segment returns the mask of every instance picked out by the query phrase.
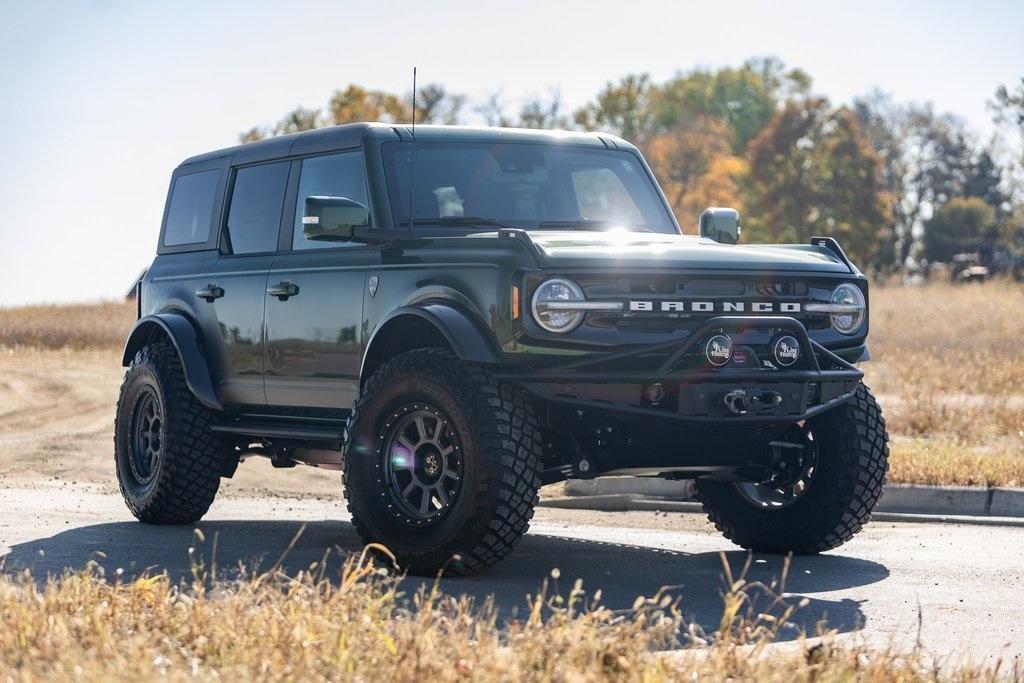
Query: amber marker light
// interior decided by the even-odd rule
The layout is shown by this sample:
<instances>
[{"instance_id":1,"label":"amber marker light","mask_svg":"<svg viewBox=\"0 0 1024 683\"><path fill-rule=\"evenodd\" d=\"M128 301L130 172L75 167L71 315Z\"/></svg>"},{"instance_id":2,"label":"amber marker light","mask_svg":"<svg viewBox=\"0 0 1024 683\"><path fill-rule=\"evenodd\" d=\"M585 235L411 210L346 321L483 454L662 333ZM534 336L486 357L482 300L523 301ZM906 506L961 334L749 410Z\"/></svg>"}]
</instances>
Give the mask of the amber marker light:
<instances>
[{"instance_id":1,"label":"amber marker light","mask_svg":"<svg viewBox=\"0 0 1024 683\"><path fill-rule=\"evenodd\" d=\"M520 290L517 285L513 285L512 290L512 320L518 320L520 316Z\"/></svg>"}]
</instances>

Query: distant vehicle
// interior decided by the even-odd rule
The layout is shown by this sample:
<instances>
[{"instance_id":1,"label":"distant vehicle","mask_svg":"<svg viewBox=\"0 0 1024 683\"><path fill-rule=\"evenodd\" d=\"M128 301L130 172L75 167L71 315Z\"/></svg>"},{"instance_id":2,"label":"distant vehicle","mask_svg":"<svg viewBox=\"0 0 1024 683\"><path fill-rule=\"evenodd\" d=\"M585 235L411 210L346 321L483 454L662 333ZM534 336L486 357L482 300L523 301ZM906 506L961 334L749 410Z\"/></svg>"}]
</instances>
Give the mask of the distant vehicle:
<instances>
[{"instance_id":1,"label":"distant vehicle","mask_svg":"<svg viewBox=\"0 0 1024 683\"><path fill-rule=\"evenodd\" d=\"M129 509L144 523L195 523L211 506L222 477L231 477L241 459L263 454L279 468L299 463L340 470L353 523L364 540L384 544L410 572L466 574L484 570L509 553L526 531L543 484L614 474L694 480L709 517L730 540L757 551L814 553L837 547L860 530L881 495L887 469L887 432L878 406L853 363L867 359L868 283L832 238L814 238L809 245L739 245L739 215L731 209L709 209L699 219L701 237L684 236L638 149L612 135L496 129L417 127L357 123L271 139L189 158L173 172L156 258L139 284L139 319L127 341L115 429L117 477Z\"/></svg>"},{"instance_id":2,"label":"distant vehicle","mask_svg":"<svg viewBox=\"0 0 1024 683\"><path fill-rule=\"evenodd\" d=\"M950 276L954 283L960 284L974 282L983 282L989 278L991 274L988 267L980 264L979 254L971 252L957 254L953 257L950 270Z\"/></svg>"}]
</instances>

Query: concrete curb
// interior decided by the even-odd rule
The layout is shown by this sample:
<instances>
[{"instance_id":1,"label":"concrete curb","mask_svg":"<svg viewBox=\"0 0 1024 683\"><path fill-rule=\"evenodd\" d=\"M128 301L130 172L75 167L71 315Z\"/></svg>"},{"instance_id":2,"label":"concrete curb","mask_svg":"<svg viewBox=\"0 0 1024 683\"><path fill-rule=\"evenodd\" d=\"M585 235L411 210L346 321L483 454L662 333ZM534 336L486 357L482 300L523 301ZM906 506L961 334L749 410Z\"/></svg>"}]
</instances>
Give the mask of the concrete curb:
<instances>
[{"instance_id":1,"label":"concrete curb","mask_svg":"<svg viewBox=\"0 0 1024 683\"><path fill-rule=\"evenodd\" d=\"M541 499L539 506L566 509L584 509L609 512L644 511L684 513L704 513L701 504L697 502L650 498L645 498L637 494L617 493L582 496L575 496ZM934 514L885 512L876 510L871 517L872 521L879 522L947 523L956 524L967 524L989 526L1001 526L1024 527L1024 517L1013 516L943 514Z\"/></svg>"},{"instance_id":2,"label":"concrete curb","mask_svg":"<svg viewBox=\"0 0 1024 683\"><path fill-rule=\"evenodd\" d=\"M948 517L953 516L990 516L1004 518L1024 518L1024 489L933 486L893 484L887 486L876 508L875 519L881 513L891 513ZM686 480L677 481L652 478L628 477L604 477L590 480L571 480L566 483L566 493L570 496L590 499L603 505L632 505L652 499L664 502L682 503L695 500L693 481ZM608 496L626 496L615 503ZM647 508L627 507L619 509L643 509ZM580 508L587 507L581 501Z\"/></svg>"}]
</instances>

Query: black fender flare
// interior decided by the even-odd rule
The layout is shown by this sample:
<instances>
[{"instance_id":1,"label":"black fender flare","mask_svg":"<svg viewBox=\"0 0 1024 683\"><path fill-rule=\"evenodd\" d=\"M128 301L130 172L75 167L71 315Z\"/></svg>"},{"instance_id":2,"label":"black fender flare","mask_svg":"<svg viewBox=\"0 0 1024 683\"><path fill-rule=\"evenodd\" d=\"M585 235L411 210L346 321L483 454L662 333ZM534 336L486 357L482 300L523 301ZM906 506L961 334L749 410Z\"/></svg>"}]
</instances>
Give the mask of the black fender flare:
<instances>
[{"instance_id":1,"label":"black fender flare","mask_svg":"<svg viewBox=\"0 0 1024 683\"><path fill-rule=\"evenodd\" d=\"M496 344L490 334L476 318L458 306L448 302L428 300L424 302L404 306L393 311L383 319L373 332L367 342L360 369L360 378L365 379L366 360L369 356L375 340L382 331L399 318L413 316L426 321L439 331L460 359L470 362L486 364L500 364L502 360Z\"/></svg>"},{"instance_id":2,"label":"black fender flare","mask_svg":"<svg viewBox=\"0 0 1024 683\"><path fill-rule=\"evenodd\" d=\"M169 337L181 360L188 388L203 405L214 410L220 411L224 408L215 393L209 368L202 346L200 337L191 321L183 313L172 311L144 316L137 321L128 337L122 356L122 366L128 366L138 351L153 339L154 335L161 330Z\"/></svg>"}]
</instances>

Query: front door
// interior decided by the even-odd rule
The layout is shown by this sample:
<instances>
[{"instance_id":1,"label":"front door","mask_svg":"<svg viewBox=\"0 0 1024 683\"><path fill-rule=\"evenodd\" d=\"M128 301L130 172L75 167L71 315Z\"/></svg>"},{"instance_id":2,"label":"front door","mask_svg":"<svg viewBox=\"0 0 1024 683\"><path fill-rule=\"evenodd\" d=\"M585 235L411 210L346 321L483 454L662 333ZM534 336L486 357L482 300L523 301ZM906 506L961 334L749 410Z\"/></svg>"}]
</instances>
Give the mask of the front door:
<instances>
[{"instance_id":1,"label":"front door","mask_svg":"<svg viewBox=\"0 0 1024 683\"><path fill-rule=\"evenodd\" d=\"M206 348L219 350L214 360L216 388L220 399L228 406L266 405L263 374L266 343L264 321L268 272L275 257L290 164L286 161L242 167L235 172L230 196L226 223L222 232L219 256L204 275L208 305L215 320L203 324Z\"/></svg>"},{"instance_id":2,"label":"front door","mask_svg":"<svg viewBox=\"0 0 1024 683\"><path fill-rule=\"evenodd\" d=\"M290 201L291 229L284 229L281 250L270 271L266 300L267 359L265 377L266 392L269 405L350 409L358 393L358 382L364 330L362 324L368 267L380 261L379 248L354 242L328 242L308 240L303 236L302 219L305 198L312 196L343 197L367 204L364 166L361 151L351 151L307 158L293 163L294 201Z\"/></svg>"}]
</instances>

